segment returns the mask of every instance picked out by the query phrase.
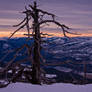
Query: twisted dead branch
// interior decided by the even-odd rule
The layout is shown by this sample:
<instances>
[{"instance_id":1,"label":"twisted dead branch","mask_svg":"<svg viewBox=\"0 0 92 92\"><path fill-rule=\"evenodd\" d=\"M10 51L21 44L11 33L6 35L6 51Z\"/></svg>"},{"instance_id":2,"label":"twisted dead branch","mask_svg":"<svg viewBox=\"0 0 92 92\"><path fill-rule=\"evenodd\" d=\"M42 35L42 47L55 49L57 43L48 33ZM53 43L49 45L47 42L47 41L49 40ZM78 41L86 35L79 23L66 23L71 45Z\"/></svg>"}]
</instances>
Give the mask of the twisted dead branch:
<instances>
[{"instance_id":1,"label":"twisted dead branch","mask_svg":"<svg viewBox=\"0 0 92 92\"><path fill-rule=\"evenodd\" d=\"M70 28L67 26L63 24L62 24L55 20L55 15L53 14L40 9L38 9L36 1L34 1L34 5L29 5L30 10L29 8L28 10L26 6L25 9L25 11L21 12L26 15L25 18L18 24L13 26L16 27L20 27L12 33L9 38L10 39L15 33L19 31L23 28L26 27L27 32L28 33L23 35L29 36L28 37L29 39L31 35L32 36L34 40L34 41L33 45L29 46L30 45L25 44L21 47L17 49L15 54L11 61L8 62L6 66L2 69L0 71L2 73L9 70L10 67L19 65L20 64L24 62L30 61L32 65L32 72L29 73L31 73L32 81L30 78L30 74L27 74L25 73L26 78L31 82L34 84L41 84L41 80L43 79L46 80L43 78L41 78L41 74L43 74L43 70L40 65L47 66L55 66L68 63L72 62L68 60L69 61L54 63L47 63L45 59L43 57L40 52L41 52L41 46L42 42L41 38L42 34L44 36L49 36L48 34L44 34L40 32L40 29L42 24L53 23L59 26L62 30L64 36L67 37L66 33L78 35L75 33L73 33L68 31ZM14 63L13 63L17 56L17 54L24 48L26 48L27 49L28 57L24 59L17 61ZM22 75L23 73L24 68L22 68L20 67L17 74L15 73L14 73L12 78L11 81L15 81L16 83L16 79ZM51 16L51 19L49 20L44 20L44 16L46 16L44 15ZM30 34L30 29L31 31L32 34ZM32 23L32 24L30 23L31 21Z\"/></svg>"}]
</instances>

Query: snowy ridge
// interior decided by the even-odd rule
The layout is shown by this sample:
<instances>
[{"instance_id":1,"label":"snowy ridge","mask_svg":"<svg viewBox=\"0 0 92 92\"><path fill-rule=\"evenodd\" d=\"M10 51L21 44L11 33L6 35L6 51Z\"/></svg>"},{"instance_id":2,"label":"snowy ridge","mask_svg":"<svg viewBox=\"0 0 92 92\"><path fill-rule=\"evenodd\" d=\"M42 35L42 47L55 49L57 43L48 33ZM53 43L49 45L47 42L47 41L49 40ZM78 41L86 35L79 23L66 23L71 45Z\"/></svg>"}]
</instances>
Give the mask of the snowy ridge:
<instances>
[{"instance_id":1,"label":"snowy ridge","mask_svg":"<svg viewBox=\"0 0 92 92\"><path fill-rule=\"evenodd\" d=\"M68 64L56 66L50 66L44 67L44 69L46 72L46 77L51 78L55 78L57 82L62 82L62 81L66 83L66 79L67 81L69 80L74 82L75 84L77 79L78 80L81 81L83 80L84 73L83 66L84 68L83 64L77 65L76 66L75 62L84 63L84 60L86 64L87 62L87 74L86 78L88 78L88 83L92 83L92 69L91 71L92 65L92 37L77 37L68 39L68 38L53 37L51 38L43 39L48 42L42 45L44 49L45 47L46 49L47 50L43 49L41 53L44 56L48 62L54 62L52 61L59 62L67 61L68 60L73 62L74 63L69 63L69 66ZM43 90L46 90L46 92L49 92L50 89L50 92L57 92L58 89L58 92L64 91L62 92L69 92L69 88L70 89L73 89L73 92L89 92L91 91L86 90L86 86L81 86L80 91L78 86L69 84L64 84L60 83L60 85L56 84L49 86L48 85L49 90L46 89L47 86L43 86L41 89L41 86L37 86L26 84L19 83L15 83L8 86L8 87L4 89L6 90L0 89L0 92L7 92L5 91L9 90L9 92L18 92L17 88L19 91L26 92L26 87L28 89L30 89L27 92L30 90L32 90L32 92L36 92L36 89L33 87L37 87L37 90L39 87L40 91L38 92L43 92ZM0 58L5 55L8 51L11 51L21 46L25 43L26 39L27 38L12 38L14 39L6 40L0 40L0 48L1 46L0 53ZM4 61L5 61L0 64L1 68L4 64L2 64L8 62L11 56L13 56L14 53L10 53L10 55L8 55ZM22 54L23 51L19 53L18 52L17 57L18 55L17 60L23 58L24 58ZM73 76L76 80L73 80L72 78ZM53 90L54 86L57 90ZM78 91L74 91L73 86L74 88ZM12 73L12 71L9 71L9 73ZM64 89L60 89L64 87L66 88ZM20 90L20 89L24 89L25 90ZM85 90L81 89L84 88ZM33 40L29 41L32 42L32 41ZM27 66L29 65L27 64L26 64ZM89 84L88 87L90 87ZM67 88L68 90L65 89ZM24 76L23 77L24 79ZM63 78L65 79L62 79ZM17 86L18 85L20 86ZM43 88L45 89L42 89ZM71 90L70 91L72 92Z\"/></svg>"},{"instance_id":2,"label":"snowy ridge","mask_svg":"<svg viewBox=\"0 0 92 92\"><path fill-rule=\"evenodd\" d=\"M47 53L53 53L54 57L58 58L55 56L59 56L73 58L76 60L83 60L83 58L85 58L90 61L92 60L92 38L90 37L82 37L84 38L80 37L75 37L77 38L72 38L68 39L64 38L54 38L54 41L53 39L51 40L50 38L50 42L51 41L53 42L47 46L49 46L49 51L48 49L49 52Z\"/></svg>"},{"instance_id":3,"label":"snowy ridge","mask_svg":"<svg viewBox=\"0 0 92 92\"><path fill-rule=\"evenodd\" d=\"M92 67L92 37L79 37L69 38L69 39L64 37L60 38L61 37L54 37L50 38L44 38L42 39L46 41L47 42L42 44L42 45L44 49L43 49L42 54L48 62L52 62L53 61L58 62L70 60L70 61L77 62L82 63L80 62L86 61L88 64L89 62L89 64L88 68L87 68L89 72L92 72L90 68ZM11 50L11 51L21 46L25 43L26 43L26 38L15 38L8 40L3 40L8 38L0 38L0 48L1 46L0 53L0 58L6 54L7 52ZM19 58L23 58L22 55L21 51L17 56L18 56L17 60ZM73 68L69 66L69 68L68 66L65 68L68 68L72 69ZM10 56L14 55L12 54L8 55ZM7 57L5 61L9 61L7 59ZM82 70L83 70L82 66L81 69ZM29 41L32 42L32 41L33 40ZM66 66L61 66L64 67ZM79 65L78 67L80 67Z\"/></svg>"}]
</instances>

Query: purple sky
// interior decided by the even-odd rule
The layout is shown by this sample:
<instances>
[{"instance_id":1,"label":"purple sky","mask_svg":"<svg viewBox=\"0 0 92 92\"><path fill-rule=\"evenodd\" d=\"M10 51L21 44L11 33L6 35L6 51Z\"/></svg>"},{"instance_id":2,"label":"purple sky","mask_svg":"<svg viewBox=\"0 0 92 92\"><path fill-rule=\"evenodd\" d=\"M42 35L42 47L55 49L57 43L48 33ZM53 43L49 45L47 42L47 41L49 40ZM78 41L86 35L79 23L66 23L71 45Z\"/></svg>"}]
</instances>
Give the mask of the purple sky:
<instances>
[{"instance_id":1,"label":"purple sky","mask_svg":"<svg viewBox=\"0 0 92 92\"><path fill-rule=\"evenodd\" d=\"M76 31L82 33L91 33L92 35L92 0L38 0L39 4L39 8L41 8L57 15L56 19L62 23L64 23L72 28L73 28L75 29L72 31ZM18 23L24 16L23 15L22 16L20 12L24 10L24 6L29 4L32 3L33 0L0 0L0 30L3 29L1 30L6 30L8 27L8 30L13 28L11 26Z\"/></svg>"}]
</instances>

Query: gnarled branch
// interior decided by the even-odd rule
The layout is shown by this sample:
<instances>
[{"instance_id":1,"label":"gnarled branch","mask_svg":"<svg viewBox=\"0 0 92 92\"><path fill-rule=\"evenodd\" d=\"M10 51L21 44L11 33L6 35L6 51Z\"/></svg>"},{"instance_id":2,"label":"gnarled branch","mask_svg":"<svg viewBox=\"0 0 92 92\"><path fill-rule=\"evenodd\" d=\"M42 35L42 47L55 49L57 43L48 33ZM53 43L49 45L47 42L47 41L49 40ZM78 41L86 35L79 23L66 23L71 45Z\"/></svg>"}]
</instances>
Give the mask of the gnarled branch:
<instances>
[{"instance_id":1,"label":"gnarled branch","mask_svg":"<svg viewBox=\"0 0 92 92\"><path fill-rule=\"evenodd\" d=\"M41 24L48 23L54 23L62 28L63 33L65 37L67 37L66 34L66 33L78 35L78 34L67 31L69 29L71 29L69 27L63 24L61 24L58 22L54 20L45 20L41 21L38 25L37 23L37 27L39 25L40 27ZM67 29L67 30L66 31L66 29Z\"/></svg>"}]
</instances>

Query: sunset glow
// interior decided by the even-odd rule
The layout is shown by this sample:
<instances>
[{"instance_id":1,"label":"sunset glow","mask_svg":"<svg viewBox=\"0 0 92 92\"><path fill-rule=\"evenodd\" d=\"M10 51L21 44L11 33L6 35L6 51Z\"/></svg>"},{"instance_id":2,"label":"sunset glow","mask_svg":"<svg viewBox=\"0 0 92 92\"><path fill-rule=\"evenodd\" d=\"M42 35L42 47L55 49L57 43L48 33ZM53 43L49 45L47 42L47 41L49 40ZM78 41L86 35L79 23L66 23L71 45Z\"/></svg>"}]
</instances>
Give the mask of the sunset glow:
<instances>
[{"instance_id":1,"label":"sunset glow","mask_svg":"<svg viewBox=\"0 0 92 92\"><path fill-rule=\"evenodd\" d=\"M91 37L92 35L92 34L87 33L83 34L83 33L78 35L68 34L66 35L69 37L83 37L81 36L85 37L83 36L87 37ZM48 37L52 37L54 36L58 37L62 37L65 36L61 33L63 32L58 32L58 29L56 34L56 32L50 32L52 33L48 32L44 32L44 33L48 33L50 35L52 35ZM3 31L5 32L0 32L0 37L8 37L14 32L8 31ZM12 37L27 37L23 34L27 34L27 32L18 32Z\"/></svg>"},{"instance_id":2,"label":"sunset glow","mask_svg":"<svg viewBox=\"0 0 92 92\"><path fill-rule=\"evenodd\" d=\"M49 0L51 1L47 0L46 1L44 0L38 0L39 6L39 8L41 8L47 11L55 14L56 16L56 20L63 24L65 24L71 28L70 31L73 31L71 32L82 34L80 35L72 35L68 34L68 36L72 37L81 36L92 36L92 17L91 19L92 15L92 1L90 0L68 0L70 1L64 0ZM6 0L8 1L4 0L0 0L0 37L9 37L14 31L14 30L18 29L17 28L13 28L12 26L17 24L25 17L21 12L25 10L24 8L26 4L27 5L33 2L33 0ZM61 37L63 36L61 30L58 31L57 27L55 25L51 24L51 26L47 28L42 29L42 31L46 33L53 34L53 36L57 36ZM22 29L20 32L16 33L14 37L24 37L24 35L22 35L26 32L24 28L22 32Z\"/></svg>"}]
</instances>

